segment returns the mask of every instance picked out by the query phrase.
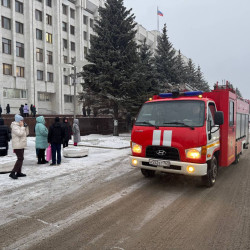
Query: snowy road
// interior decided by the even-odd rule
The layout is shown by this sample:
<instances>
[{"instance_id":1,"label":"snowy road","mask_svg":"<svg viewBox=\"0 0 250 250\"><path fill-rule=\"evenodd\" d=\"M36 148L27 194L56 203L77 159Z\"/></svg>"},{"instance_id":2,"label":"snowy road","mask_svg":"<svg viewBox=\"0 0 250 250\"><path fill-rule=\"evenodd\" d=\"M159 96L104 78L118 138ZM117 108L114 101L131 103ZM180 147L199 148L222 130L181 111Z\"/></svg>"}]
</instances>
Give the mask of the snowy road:
<instances>
[{"instance_id":1,"label":"snowy road","mask_svg":"<svg viewBox=\"0 0 250 250\"><path fill-rule=\"evenodd\" d=\"M29 142L29 149L26 153L24 172L28 174L26 178L15 181L8 179L7 175L0 175L1 186L0 195L0 249L137 249L250 249L250 184L249 149L241 158L240 163L221 170L216 186L208 190L201 186L199 180L180 176L167 175L159 173L152 179L145 179L138 170L131 168L128 163L128 156L130 149L89 148L89 157L77 159L63 159L63 165L55 167L36 165L32 152L34 145L32 138ZM94 140L96 146L122 148L129 145L129 136L116 138L108 137L89 138L89 143Z\"/></svg>"}]
</instances>

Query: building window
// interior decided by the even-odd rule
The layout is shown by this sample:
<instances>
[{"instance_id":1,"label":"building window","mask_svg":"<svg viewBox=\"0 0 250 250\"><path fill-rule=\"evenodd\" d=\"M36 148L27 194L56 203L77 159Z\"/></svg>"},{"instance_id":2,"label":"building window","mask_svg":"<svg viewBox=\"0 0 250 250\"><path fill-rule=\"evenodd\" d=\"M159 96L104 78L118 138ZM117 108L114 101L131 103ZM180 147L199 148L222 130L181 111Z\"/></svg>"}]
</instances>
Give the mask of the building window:
<instances>
[{"instance_id":1,"label":"building window","mask_svg":"<svg viewBox=\"0 0 250 250\"><path fill-rule=\"evenodd\" d=\"M88 23L88 17L84 15L83 18L83 22L86 26Z\"/></svg>"},{"instance_id":2,"label":"building window","mask_svg":"<svg viewBox=\"0 0 250 250\"><path fill-rule=\"evenodd\" d=\"M3 38L2 39L2 53L9 54L11 54L11 40Z\"/></svg>"},{"instance_id":3,"label":"building window","mask_svg":"<svg viewBox=\"0 0 250 250\"><path fill-rule=\"evenodd\" d=\"M23 23L17 22L16 23L16 33L23 34Z\"/></svg>"},{"instance_id":4,"label":"building window","mask_svg":"<svg viewBox=\"0 0 250 250\"><path fill-rule=\"evenodd\" d=\"M47 72L47 81L49 82L53 82L53 73L49 72Z\"/></svg>"},{"instance_id":5,"label":"building window","mask_svg":"<svg viewBox=\"0 0 250 250\"><path fill-rule=\"evenodd\" d=\"M16 0L15 3L15 11L19 13L23 14L23 3Z\"/></svg>"},{"instance_id":6,"label":"building window","mask_svg":"<svg viewBox=\"0 0 250 250\"><path fill-rule=\"evenodd\" d=\"M52 0L46 0L46 5L50 7L52 7Z\"/></svg>"},{"instance_id":7,"label":"building window","mask_svg":"<svg viewBox=\"0 0 250 250\"><path fill-rule=\"evenodd\" d=\"M63 56L64 64L67 64L68 62L68 57L67 56Z\"/></svg>"},{"instance_id":8,"label":"building window","mask_svg":"<svg viewBox=\"0 0 250 250\"><path fill-rule=\"evenodd\" d=\"M64 80L63 78L64 85L68 85L69 83L69 77L65 75L64 76Z\"/></svg>"},{"instance_id":9,"label":"building window","mask_svg":"<svg viewBox=\"0 0 250 250\"><path fill-rule=\"evenodd\" d=\"M10 0L2 0L2 6L9 8L10 8Z\"/></svg>"},{"instance_id":10,"label":"building window","mask_svg":"<svg viewBox=\"0 0 250 250\"><path fill-rule=\"evenodd\" d=\"M71 25L70 26L70 34L75 35L75 27Z\"/></svg>"},{"instance_id":11,"label":"building window","mask_svg":"<svg viewBox=\"0 0 250 250\"><path fill-rule=\"evenodd\" d=\"M84 57L86 58L88 50L87 47L84 46Z\"/></svg>"},{"instance_id":12,"label":"building window","mask_svg":"<svg viewBox=\"0 0 250 250\"><path fill-rule=\"evenodd\" d=\"M5 98L14 98L23 99L27 99L27 90L19 89L9 89L7 88L3 90L3 94Z\"/></svg>"},{"instance_id":13,"label":"building window","mask_svg":"<svg viewBox=\"0 0 250 250\"><path fill-rule=\"evenodd\" d=\"M68 95L64 95L64 99L65 103L73 103L73 96Z\"/></svg>"},{"instance_id":14,"label":"building window","mask_svg":"<svg viewBox=\"0 0 250 250\"><path fill-rule=\"evenodd\" d=\"M62 22L62 30L66 32L67 32L67 23L66 22Z\"/></svg>"},{"instance_id":15,"label":"building window","mask_svg":"<svg viewBox=\"0 0 250 250\"><path fill-rule=\"evenodd\" d=\"M43 71L39 70L37 70L37 80L41 80L42 82L43 78Z\"/></svg>"},{"instance_id":16,"label":"building window","mask_svg":"<svg viewBox=\"0 0 250 250\"><path fill-rule=\"evenodd\" d=\"M75 10L71 8L70 9L70 17L73 19L75 19Z\"/></svg>"},{"instance_id":17,"label":"building window","mask_svg":"<svg viewBox=\"0 0 250 250\"><path fill-rule=\"evenodd\" d=\"M47 64L53 64L53 52L51 51L47 51Z\"/></svg>"},{"instance_id":18,"label":"building window","mask_svg":"<svg viewBox=\"0 0 250 250\"><path fill-rule=\"evenodd\" d=\"M3 63L3 74L6 75L12 75L12 65Z\"/></svg>"},{"instance_id":19,"label":"building window","mask_svg":"<svg viewBox=\"0 0 250 250\"><path fill-rule=\"evenodd\" d=\"M84 31L84 40L87 41L87 32Z\"/></svg>"},{"instance_id":20,"label":"building window","mask_svg":"<svg viewBox=\"0 0 250 250\"><path fill-rule=\"evenodd\" d=\"M36 9L35 12L35 17L37 21L42 21L42 11L40 11Z\"/></svg>"},{"instance_id":21,"label":"building window","mask_svg":"<svg viewBox=\"0 0 250 250\"><path fill-rule=\"evenodd\" d=\"M22 57L23 59L24 55L24 44L19 42L16 42L16 56L18 57Z\"/></svg>"},{"instance_id":22,"label":"building window","mask_svg":"<svg viewBox=\"0 0 250 250\"><path fill-rule=\"evenodd\" d=\"M36 39L41 40L43 39L43 35L42 30L36 29Z\"/></svg>"},{"instance_id":23,"label":"building window","mask_svg":"<svg viewBox=\"0 0 250 250\"><path fill-rule=\"evenodd\" d=\"M24 77L24 67L18 66L16 68L16 76L19 77Z\"/></svg>"},{"instance_id":24,"label":"building window","mask_svg":"<svg viewBox=\"0 0 250 250\"><path fill-rule=\"evenodd\" d=\"M46 35L46 40L47 42L52 44L52 34L47 32Z\"/></svg>"},{"instance_id":25,"label":"building window","mask_svg":"<svg viewBox=\"0 0 250 250\"><path fill-rule=\"evenodd\" d=\"M4 28L10 30L11 30L11 19L7 18L3 16L2 17L2 28Z\"/></svg>"},{"instance_id":26,"label":"building window","mask_svg":"<svg viewBox=\"0 0 250 250\"><path fill-rule=\"evenodd\" d=\"M68 48L67 41L66 39L63 39L63 49L67 49Z\"/></svg>"},{"instance_id":27,"label":"building window","mask_svg":"<svg viewBox=\"0 0 250 250\"><path fill-rule=\"evenodd\" d=\"M47 14L46 15L46 22L48 25L52 25L52 16Z\"/></svg>"},{"instance_id":28,"label":"building window","mask_svg":"<svg viewBox=\"0 0 250 250\"><path fill-rule=\"evenodd\" d=\"M64 15L67 15L67 6L63 4L62 5L62 11Z\"/></svg>"},{"instance_id":29,"label":"building window","mask_svg":"<svg viewBox=\"0 0 250 250\"><path fill-rule=\"evenodd\" d=\"M37 48L36 49L36 61L41 62L43 62L43 49Z\"/></svg>"},{"instance_id":30,"label":"building window","mask_svg":"<svg viewBox=\"0 0 250 250\"><path fill-rule=\"evenodd\" d=\"M93 28L94 26L94 20L90 18L90 27Z\"/></svg>"},{"instance_id":31,"label":"building window","mask_svg":"<svg viewBox=\"0 0 250 250\"><path fill-rule=\"evenodd\" d=\"M71 42L71 50L74 51L75 51L75 43L73 42Z\"/></svg>"},{"instance_id":32,"label":"building window","mask_svg":"<svg viewBox=\"0 0 250 250\"><path fill-rule=\"evenodd\" d=\"M42 92L38 93L38 101L49 102L51 98L50 99L50 94L46 93L40 93Z\"/></svg>"}]
</instances>

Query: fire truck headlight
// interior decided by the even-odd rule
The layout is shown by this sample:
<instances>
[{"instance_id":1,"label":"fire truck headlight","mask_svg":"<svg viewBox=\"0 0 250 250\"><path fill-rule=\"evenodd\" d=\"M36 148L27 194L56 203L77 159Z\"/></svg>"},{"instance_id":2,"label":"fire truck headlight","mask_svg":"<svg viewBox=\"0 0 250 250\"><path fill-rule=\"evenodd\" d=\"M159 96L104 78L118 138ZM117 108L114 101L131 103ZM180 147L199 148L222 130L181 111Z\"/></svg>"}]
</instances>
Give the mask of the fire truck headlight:
<instances>
[{"instance_id":1,"label":"fire truck headlight","mask_svg":"<svg viewBox=\"0 0 250 250\"><path fill-rule=\"evenodd\" d=\"M187 166L187 170L189 174L190 172L190 174L194 172L195 170L196 169L192 166L191 165Z\"/></svg>"},{"instance_id":2,"label":"fire truck headlight","mask_svg":"<svg viewBox=\"0 0 250 250\"><path fill-rule=\"evenodd\" d=\"M132 143L132 152L134 153L138 153L139 155L142 151L142 146L135 143Z\"/></svg>"},{"instance_id":3,"label":"fire truck headlight","mask_svg":"<svg viewBox=\"0 0 250 250\"><path fill-rule=\"evenodd\" d=\"M200 159L201 157L201 148L193 148L185 150L186 156L187 158L192 159Z\"/></svg>"},{"instance_id":4,"label":"fire truck headlight","mask_svg":"<svg viewBox=\"0 0 250 250\"><path fill-rule=\"evenodd\" d=\"M136 159L132 159L132 164L133 166L137 166L138 162Z\"/></svg>"}]
</instances>

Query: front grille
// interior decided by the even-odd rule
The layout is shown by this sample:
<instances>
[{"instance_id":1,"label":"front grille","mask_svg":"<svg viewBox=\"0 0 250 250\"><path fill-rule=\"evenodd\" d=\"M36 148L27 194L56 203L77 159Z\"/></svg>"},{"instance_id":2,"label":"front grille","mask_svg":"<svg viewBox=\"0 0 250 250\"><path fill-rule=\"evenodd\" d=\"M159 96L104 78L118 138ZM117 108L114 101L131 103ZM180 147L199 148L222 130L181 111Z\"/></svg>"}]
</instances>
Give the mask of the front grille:
<instances>
[{"instance_id":1,"label":"front grille","mask_svg":"<svg viewBox=\"0 0 250 250\"><path fill-rule=\"evenodd\" d=\"M162 167L166 169L181 170L181 166L178 166L172 165L168 167ZM150 162L142 162L142 165L146 166L155 167L156 169L156 166L151 164L148 163Z\"/></svg>"},{"instance_id":2,"label":"front grille","mask_svg":"<svg viewBox=\"0 0 250 250\"><path fill-rule=\"evenodd\" d=\"M156 146L148 146L146 149L146 157L150 158L161 159L171 160L175 160L179 161L180 159L179 153L177 149L172 147ZM164 151L166 152L162 154L157 154L157 152L159 153L159 149L162 153Z\"/></svg>"}]
</instances>

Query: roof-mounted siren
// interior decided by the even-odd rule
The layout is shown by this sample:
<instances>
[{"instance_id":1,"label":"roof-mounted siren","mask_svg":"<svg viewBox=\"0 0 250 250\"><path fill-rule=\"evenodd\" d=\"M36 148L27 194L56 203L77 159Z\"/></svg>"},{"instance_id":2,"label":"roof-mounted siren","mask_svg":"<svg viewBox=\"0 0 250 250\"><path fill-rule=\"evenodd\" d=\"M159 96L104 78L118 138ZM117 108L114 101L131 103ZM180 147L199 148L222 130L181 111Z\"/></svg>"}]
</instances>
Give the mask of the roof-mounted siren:
<instances>
[{"instance_id":1,"label":"roof-mounted siren","mask_svg":"<svg viewBox=\"0 0 250 250\"><path fill-rule=\"evenodd\" d=\"M174 89L172 92L172 96L173 98L177 98L180 94L180 93L179 89Z\"/></svg>"}]
</instances>

